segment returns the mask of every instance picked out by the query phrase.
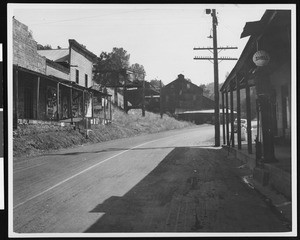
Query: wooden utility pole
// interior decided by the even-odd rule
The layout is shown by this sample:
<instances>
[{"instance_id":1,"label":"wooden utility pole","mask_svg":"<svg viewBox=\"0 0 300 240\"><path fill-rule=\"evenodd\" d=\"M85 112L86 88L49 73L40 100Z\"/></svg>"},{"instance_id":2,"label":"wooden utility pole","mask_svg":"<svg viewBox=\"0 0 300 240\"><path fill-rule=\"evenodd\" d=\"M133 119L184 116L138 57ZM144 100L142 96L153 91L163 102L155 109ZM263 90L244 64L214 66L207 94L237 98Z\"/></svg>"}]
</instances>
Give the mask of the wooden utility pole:
<instances>
[{"instance_id":1,"label":"wooden utility pole","mask_svg":"<svg viewBox=\"0 0 300 240\"><path fill-rule=\"evenodd\" d=\"M217 25L218 23L216 15L216 10L214 9L206 9L206 14L211 14L212 18L213 37L210 36L209 38L213 38L213 48L210 47L206 48L194 48L194 50L213 50L213 58L209 57L195 57L194 60L213 60L214 68L214 91L215 111L214 116L215 122L214 120L215 128L215 145L216 147L220 146L220 123L219 114L220 116L219 109L219 87L218 66L218 60L237 60L237 58L224 57L218 58L218 49L220 50L233 49L237 49L237 47L217 47Z\"/></svg>"},{"instance_id":2,"label":"wooden utility pole","mask_svg":"<svg viewBox=\"0 0 300 240\"><path fill-rule=\"evenodd\" d=\"M142 93L142 117L145 117L145 81L143 76L143 80Z\"/></svg>"},{"instance_id":3,"label":"wooden utility pole","mask_svg":"<svg viewBox=\"0 0 300 240\"><path fill-rule=\"evenodd\" d=\"M162 82L160 79L160 115L162 119L163 117L163 106L162 91Z\"/></svg>"},{"instance_id":4,"label":"wooden utility pole","mask_svg":"<svg viewBox=\"0 0 300 240\"><path fill-rule=\"evenodd\" d=\"M212 15L213 35L213 45L214 51L213 49L214 61L214 95L215 101L215 147L220 146L220 132L219 113L219 87L218 68L218 61L217 42L217 33L216 29L217 21L215 9L212 9Z\"/></svg>"}]
</instances>

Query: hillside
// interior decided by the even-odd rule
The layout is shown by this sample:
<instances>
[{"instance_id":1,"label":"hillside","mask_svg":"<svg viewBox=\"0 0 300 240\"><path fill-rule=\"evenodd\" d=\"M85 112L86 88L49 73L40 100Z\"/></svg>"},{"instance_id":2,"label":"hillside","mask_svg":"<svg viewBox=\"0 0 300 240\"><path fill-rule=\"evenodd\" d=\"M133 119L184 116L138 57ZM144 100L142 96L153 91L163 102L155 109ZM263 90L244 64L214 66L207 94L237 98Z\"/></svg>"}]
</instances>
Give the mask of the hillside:
<instances>
[{"instance_id":1,"label":"hillside","mask_svg":"<svg viewBox=\"0 0 300 240\"><path fill-rule=\"evenodd\" d=\"M123 138L169 130L183 128L193 126L191 122L178 121L166 115L161 119L159 114L155 114L150 112L146 112L145 117L142 117L141 110L131 110L126 114L117 108L113 108L113 123L106 125L95 125L87 138L77 130L74 130L72 126L65 127L49 125L25 125L18 127L18 129L14 131L13 146L13 151L14 157L19 157L26 158L26 157L39 155L47 152L64 148L76 147L78 145L95 143L107 141L120 138Z\"/></svg>"}]
</instances>

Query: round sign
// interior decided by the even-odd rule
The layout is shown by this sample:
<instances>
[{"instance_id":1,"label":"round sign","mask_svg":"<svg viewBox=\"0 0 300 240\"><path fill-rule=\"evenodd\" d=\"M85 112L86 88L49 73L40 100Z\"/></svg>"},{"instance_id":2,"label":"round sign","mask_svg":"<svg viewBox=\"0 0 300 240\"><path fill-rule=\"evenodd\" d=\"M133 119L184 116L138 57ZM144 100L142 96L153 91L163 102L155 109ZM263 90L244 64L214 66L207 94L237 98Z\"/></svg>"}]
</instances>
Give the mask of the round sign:
<instances>
[{"instance_id":1,"label":"round sign","mask_svg":"<svg viewBox=\"0 0 300 240\"><path fill-rule=\"evenodd\" d=\"M257 67L258 66L261 67L261 66L265 66L269 63L270 59L270 58L269 54L265 51L261 50L262 51L257 51L253 56L253 61Z\"/></svg>"}]
</instances>

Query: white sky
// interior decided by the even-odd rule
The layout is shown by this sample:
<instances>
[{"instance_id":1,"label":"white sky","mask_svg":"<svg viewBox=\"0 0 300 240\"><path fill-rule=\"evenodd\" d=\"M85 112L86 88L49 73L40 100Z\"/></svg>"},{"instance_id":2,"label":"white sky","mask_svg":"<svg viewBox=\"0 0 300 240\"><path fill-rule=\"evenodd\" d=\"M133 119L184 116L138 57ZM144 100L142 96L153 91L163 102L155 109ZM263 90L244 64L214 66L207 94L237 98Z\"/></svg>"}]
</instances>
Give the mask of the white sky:
<instances>
[{"instance_id":1,"label":"white sky","mask_svg":"<svg viewBox=\"0 0 300 240\"><path fill-rule=\"evenodd\" d=\"M275 8L277 5L250 5L242 4L238 5L228 4L217 5L197 4L100 4L93 5L89 4L61 4L57 5L51 4L9 4L8 9L12 16L29 27L35 40L42 45L50 44L52 48L61 47L68 47L68 39L73 39L86 46L88 50L99 56L102 51L111 52L113 47L123 47L130 55L130 64L138 63L144 66L147 75L145 80L160 79L166 84L172 81L181 73L198 85L213 82L214 78L213 71L213 64L207 60L194 60L194 56L213 56L208 50L200 51L193 50L193 47L213 47L212 39L208 39L212 28L212 18L204 12L206 8L216 8L219 24L217 28L217 34L218 46L237 46L239 50L228 50L219 52L219 56L239 57L249 37L239 39L246 21L259 21L266 9ZM231 71L237 61L222 61L219 65L219 83L224 82L226 73Z\"/></svg>"}]
</instances>

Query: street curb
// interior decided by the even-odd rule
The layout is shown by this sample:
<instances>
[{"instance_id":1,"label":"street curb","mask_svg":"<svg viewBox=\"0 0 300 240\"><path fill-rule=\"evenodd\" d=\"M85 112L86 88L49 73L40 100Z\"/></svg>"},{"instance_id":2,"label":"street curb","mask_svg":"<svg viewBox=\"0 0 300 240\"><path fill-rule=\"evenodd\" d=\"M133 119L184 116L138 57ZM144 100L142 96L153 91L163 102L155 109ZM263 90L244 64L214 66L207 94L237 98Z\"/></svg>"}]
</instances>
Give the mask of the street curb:
<instances>
[{"instance_id":1,"label":"street curb","mask_svg":"<svg viewBox=\"0 0 300 240\"><path fill-rule=\"evenodd\" d=\"M243 159L239 159L236 154L237 150L233 149L228 150L227 146L226 148L222 148L228 153L226 157L228 158L232 158L239 162L242 166L235 167L235 172L242 182L250 188L254 190L260 196L267 206L271 208L272 212L283 222L286 227L292 230L292 202L284 194L277 191L270 185L264 185L258 181L254 179L254 169L251 169L247 163Z\"/></svg>"}]
</instances>

